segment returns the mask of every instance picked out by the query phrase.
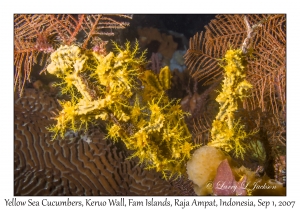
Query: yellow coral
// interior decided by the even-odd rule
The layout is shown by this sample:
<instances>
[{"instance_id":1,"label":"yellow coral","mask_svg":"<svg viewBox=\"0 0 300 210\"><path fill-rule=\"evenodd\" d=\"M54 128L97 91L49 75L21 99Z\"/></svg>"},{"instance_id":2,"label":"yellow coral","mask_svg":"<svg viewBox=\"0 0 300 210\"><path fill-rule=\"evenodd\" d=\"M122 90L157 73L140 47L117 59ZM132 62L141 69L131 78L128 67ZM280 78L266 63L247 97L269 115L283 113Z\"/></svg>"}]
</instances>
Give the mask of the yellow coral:
<instances>
[{"instance_id":1,"label":"yellow coral","mask_svg":"<svg viewBox=\"0 0 300 210\"><path fill-rule=\"evenodd\" d=\"M71 96L71 101L62 102L62 110L56 118L57 124L49 129L55 133L54 138L59 134L63 138L68 130L78 131L82 128L88 129L89 124L96 124L100 119L107 122L107 136L116 141L121 139L129 150L135 151L131 157L138 157L147 168L152 168L162 172L165 178L175 175L180 175L185 172L185 164L190 157L190 151L198 146L192 145L191 136L184 121L185 114L181 109L178 101L170 100L165 92L170 86L171 73L169 67L164 67L158 75L149 70L141 72L141 67L145 63L145 52L139 53L138 41L132 48L128 41L123 49L115 44L116 54L111 52L104 56L88 50L84 50L76 46L62 46L51 55L51 62L47 69L49 73L54 74L63 80L59 85L63 92Z\"/></svg>"},{"instance_id":2,"label":"yellow coral","mask_svg":"<svg viewBox=\"0 0 300 210\"><path fill-rule=\"evenodd\" d=\"M230 49L226 52L224 60L225 60L226 64L224 67L225 73L222 86L222 90L218 96L217 96L216 100L220 105L219 113L217 114L216 118L213 122L211 132L212 141L208 145L221 148L228 152L233 150L236 156L243 159L246 151L247 146L244 140L254 133L247 133L244 126L239 119L235 119L234 113L239 109L239 101L243 99L248 96L248 91L253 87L249 82L245 80L246 75L245 68L245 59L241 49L235 50Z\"/></svg>"},{"instance_id":3,"label":"yellow coral","mask_svg":"<svg viewBox=\"0 0 300 210\"><path fill-rule=\"evenodd\" d=\"M168 66L166 66L160 70L159 76L159 80L164 90L170 89L171 85L171 73Z\"/></svg>"}]
</instances>

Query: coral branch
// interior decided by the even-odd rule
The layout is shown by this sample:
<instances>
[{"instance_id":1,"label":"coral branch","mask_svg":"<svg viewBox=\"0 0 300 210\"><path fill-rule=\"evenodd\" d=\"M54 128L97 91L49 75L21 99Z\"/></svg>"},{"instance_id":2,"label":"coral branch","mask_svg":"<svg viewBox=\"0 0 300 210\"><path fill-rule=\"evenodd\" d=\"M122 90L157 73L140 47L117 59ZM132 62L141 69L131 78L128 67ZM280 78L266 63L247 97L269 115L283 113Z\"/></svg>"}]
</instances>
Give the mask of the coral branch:
<instances>
[{"instance_id":1,"label":"coral branch","mask_svg":"<svg viewBox=\"0 0 300 210\"><path fill-rule=\"evenodd\" d=\"M94 41L94 35L114 35L111 29L122 29L130 24L120 21L124 18L130 19L133 17L129 15L122 15L118 18L116 14L113 18L110 18L111 15L78 15L50 14L42 15L38 14L34 15L22 14L16 14L14 17L14 38L15 72L14 87L21 95L26 81L29 81L31 71L33 66L38 57L41 53L44 59L39 63L43 68L49 56L49 53L57 49L61 44L70 45L76 42L82 42L77 39L81 37L81 33L85 36L83 40L83 45L86 49L92 46L88 45ZM109 33L105 32L104 29L109 29ZM24 60L26 57L30 61ZM113 20L116 18L121 20Z\"/></svg>"},{"instance_id":2,"label":"coral branch","mask_svg":"<svg viewBox=\"0 0 300 210\"><path fill-rule=\"evenodd\" d=\"M51 54L51 62L47 68L48 73L61 77L63 81L60 85L63 91L70 95L71 101L61 102L62 110L54 119L58 122L49 129L54 133L54 139L58 134L62 139L68 131L77 132L82 129L88 129L91 124L95 124L106 120L108 137L116 141L121 139L129 150L135 151L130 158L136 157L149 169L153 168L157 171L162 172L165 179L185 173L185 163L190 157L190 151L198 146L192 145L191 136L184 121L184 114L178 101L170 100L165 93L171 86L171 72L167 66L161 69L159 75L155 74L150 70L140 73L140 67L145 64L145 52L140 53L138 43L131 47L128 41L123 49L115 44L117 55L111 52L106 55L74 46L62 46Z\"/></svg>"}]
</instances>

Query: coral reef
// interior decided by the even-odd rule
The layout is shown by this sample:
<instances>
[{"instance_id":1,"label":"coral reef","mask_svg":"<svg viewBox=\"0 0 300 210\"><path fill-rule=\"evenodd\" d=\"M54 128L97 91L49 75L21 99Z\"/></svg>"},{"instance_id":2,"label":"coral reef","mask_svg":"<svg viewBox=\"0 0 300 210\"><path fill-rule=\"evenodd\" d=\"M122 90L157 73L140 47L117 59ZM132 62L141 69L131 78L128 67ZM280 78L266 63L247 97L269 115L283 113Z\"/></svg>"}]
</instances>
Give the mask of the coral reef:
<instances>
[{"instance_id":1,"label":"coral reef","mask_svg":"<svg viewBox=\"0 0 300 210\"><path fill-rule=\"evenodd\" d=\"M122 22L123 18L133 18L129 15L15 15L15 78L14 89L18 91L15 96L14 172L15 178L15 195L193 195L192 184L197 195L285 195L286 167L286 98L285 33L286 15L219 15L205 27L206 31L196 34L191 40L187 51L175 40L176 32L165 33L153 28L138 28L139 40L134 43L127 41L124 46L117 45L117 40L110 42L115 49L106 48L107 42L97 35L113 35L110 28L123 29L129 24ZM31 79L30 74L37 61L45 68L41 72L56 79L48 84L39 79L30 82L31 91L24 84ZM140 51L150 46L158 49L151 52L152 70L148 70L147 51ZM233 190L224 190L217 188L220 182L237 187ZM269 191L256 189L256 185L267 185L273 187Z\"/></svg>"},{"instance_id":2,"label":"coral reef","mask_svg":"<svg viewBox=\"0 0 300 210\"><path fill-rule=\"evenodd\" d=\"M247 16L243 17L244 22L243 24L246 29L245 35L240 37L234 33L234 45L238 43L240 44L239 48L226 50L227 45L222 47L216 46L219 41L223 43L228 36L223 35L229 32L221 27L218 29L222 21L229 20L227 24L231 24L232 16L218 16L218 21L212 21L205 35L201 34L194 37L190 42L190 48L186 55L188 68L190 68L191 73L194 78L206 79L205 83L216 83L220 77L220 69L224 69L222 88L215 100L220 104L219 111L216 116L201 114L198 122L195 126L196 133L199 137L208 139L208 145L219 148L227 152L237 161L239 165L247 165L248 167L253 163L257 164L256 172L250 170L245 168L240 171L243 176L233 178L233 175L224 162L219 165L218 171L224 171L217 175L211 177L211 181L215 178L215 184L219 181L228 181L229 185L239 186L241 181L250 182L249 189L256 185L272 185L274 190L265 191L263 195L285 195L285 183L280 183L274 180L274 169L271 169L274 159L277 160L279 170L283 171L285 180L285 169L281 165L283 161L278 161L281 154L285 154L285 140L284 133L285 127L284 123L275 121L280 119L284 121L280 116L285 113L284 82L278 83L279 79L271 80L269 86L272 81L275 88L270 87L270 93L278 96L277 101L272 97L265 96L263 92L258 92L258 87L264 90L266 83L261 86L252 78L261 72L260 67L266 58L261 56L257 56L263 60L256 66L254 66L253 60L257 61L255 57L258 52L255 53L254 47L258 44L258 51L264 54L265 46L273 42L278 43L270 36L271 31L276 31L280 33L273 35L279 40L283 38L282 33L282 28L275 28L275 22L283 23L284 16L271 15L269 16L249 16L250 22ZM274 145L274 136L269 135L271 131L265 132L269 126L278 128L282 131L277 138L277 143L283 151L277 151L279 147ZM222 195L245 194L246 192L238 188L236 192L222 192L214 189L215 194ZM217 63L221 59L212 59L209 55L215 56L219 53L225 51L225 55L218 67ZM262 125L264 115L272 116L273 125L268 124ZM207 193L202 184L194 189L200 194ZM247 190L247 195L262 195L263 191L251 191ZM272 74L276 71L283 75L283 66L279 66ZM269 40L265 44L259 45L265 35ZM189 175L195 184L199 182L194 175ZM188 168L196 167L195 165L189 166L193 161L193 157L188 164ZM207 122L211 121L212 117L215 117L210 128ZM265 109L265 104L269 104L269 110ZM204 135L202 134L209 131L210 135ZM256 115L254 112L253 107L256 107ZM239 31L241 26L235 26ZM278 180L281 175L275 175ZM258 97L263 101L256 101ZM269 73L262 77L267 78ZM217 27L212 30L210 30L213 26ZM238 24L235 20L233 24ZM280 54L281 58L285 54ZM251 20L253 25L250 25ZM206 117L210 118L208 121Z\"/></svg>"},{"instance_id":3,"label":"coral reef","mask_svg":"<svg viewBox=\"0 0 300 210\"><path fill-rule=\"evenodd\" d=\"M124 21L132 19L132 15L96 14L72 15L74 14L14 14L14 63L15 67L14 88L22 96L22 91L26 82L30 82L30 76L34 66L40 65L39 72L44 72L50 53L54 51L61 45L70 45L73 43L80 43L84 49L94 47L99 44L99 36L114 36L112 29L123 29L130 24ZM84 36L85 38L81 40Z\"/></svg>"},{"instance_id":4,"label":"coral reef","mask_svg":"<svg viewBox=\"0 0 300 210\"><path fill-rule=\"evenodd\" d=\"M211 140L208 145L221 148L228 152L234 151L235 156L244 159L244 154L246 153L246 149L247 145L244 141L252 133L248 134L245 130L244 126L240 121L240 119L236 120L234 113L239 109L239 105L242 100L246 98L249 94L249 89L253 88L249 82L245 80L246 74L246 67L244 59L244 55L241 49L236 50L228 50L225 55L225 61L226 65L224 67L225 73L222 86L222 90L217 97L216 100L220 105L219 112L213 122L211 132Z\"/></svg>"},{"instance_id":5,"label":"coral reef","mask_svg":"<svg viewBox=\"0 0 300 210\"><path fill-rule=\"evenodd\" d=\"M139 166L137 158L129 159L126 158L130 155L121 144L114 144L111 140L103 138L105 134L98 129L91 129L88 134L91 139L90 143L85 142L79 137L66 136L64 141L51 141L51 133L45 128L50 124L54 123L52 111L53 112L60 108L54 97L49 96L46 92L37 91L33 89L24 89L23 97L19 98L15 93L14 116L15 123L14 142L14 195L40 195L44 196L49 195L66 195L70 196L79 195L153 195L182 195L181 186L175 185L175 183L163 180L161 174L153 170L146 170ZM185 180L181 184L186 187Z\"/></svg>"},{"instance_id":6,"label":"coral reef","mask_svg":"<svg viewBox=\"0 0 300 210\"><path fill-rule=\"evenodd\" d=\"M229 47L232 49L237 49L241 47L246 37L252 34L253 38L248 44L251 55L246 58L247 66L247 72L246 79L252 86L248 96L243 102L242 107L244 109L239 109L240 117L246 119L248 125L252 130L257 129L267 134L264 146L269 143L271 145L269 157L273 163L276 156L285 155L286 139L286 53L286 16L283 14L273 14L271 15L247 15L248 21L248 26L244 20L244 15L219 15L206 26L204 31L198 33L190 39L190 46L185 56L185 63L192 76L204 85L218 82L220 78L223 78L223 68L219 64L220 60L225 54ZM199 125L203 124L207 121L211 121L216 117L208 113L202 113L205 117L199 116L198 121L195 125L195 130L199 130L198 133L203 136ZM257 29L253 33L247 28L257 23ZM195 137L202 141L207 141L207 139L201 139L200 135Z\"/></svg>"},{"instance_id":7,"label":"coral reef","mask_svg":"<svg viewBox=\"0 0 300 210\"><path fill-rule=\"evenodd\" d=\"M196 147L192 142L190 133L184 121L185 115L177 101L169 100L165 92L170 86L171 73L167 66L161 69L159 75L154 74L151 70L140 72L140 68L144 63L144 53L139 54L139 49L137 41L132 49L128 41L123 50L115 44L117 55L111 52L104 56L91 51L81 49L77 46L62 46L51 54L51 61L46 70L63 80L59 85L63 92L72 96L69 101L61 102L62 110L56 118L57 124L48 129L54 133L54 140L58 134L62 139L68 130L77 132L83 129L87 131L90 125L95 125L99 122L106 121L107 125L108 137L116 141L120 139L125 143L127 149L134 151L133 157L138 157L141 164L145 164L145 168L153 168L163 173L164 178L185 174L185 163L190 157L191 150Z\"/></svg>"}]
</instances>

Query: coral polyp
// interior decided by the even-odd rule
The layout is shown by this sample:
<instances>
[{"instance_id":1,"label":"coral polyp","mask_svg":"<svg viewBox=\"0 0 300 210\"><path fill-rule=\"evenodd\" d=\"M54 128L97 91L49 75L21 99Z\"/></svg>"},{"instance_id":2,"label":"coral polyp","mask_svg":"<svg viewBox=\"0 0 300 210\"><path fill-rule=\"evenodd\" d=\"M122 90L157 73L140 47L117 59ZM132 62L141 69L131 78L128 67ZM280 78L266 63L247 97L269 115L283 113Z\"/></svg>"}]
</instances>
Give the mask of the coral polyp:
<instances>
[{"instance_id":1,"label":"coral polyp","mask_svg":"<svg viewBox=\"0 0 300 210\"><path fill-rule=\"evenodd\" d=\"M68 129L75 132L82 129L87 130L92 125L105 121L107 125L107 136L115 141L122 140L128 149L134 151L131 157L139 157L140 163L149 168L153 168L163 173L164 178L179 176L185 172L185 164L190 157L190 151L198 146L192 145L191 135L183 119L186 114L182 111L178 101L169 99L165 91L170 88L171 75L169 67L163 67L158 75L149 70L141 71L142 67L145 63L145 52L139 52L139 47L137 41L133 47L127 42L124 49L115 44L116 53L110 52L106 55L96 53L92 51L82 49L77 46L62 46L52 53L51 58L47 71L63 80L59 85L62 92L69 95L70 100L61 102L62 110L56 118L57 124L49 128L54 134L54 139L58 136L63 139Z\"/></svg>"}]
</instances>

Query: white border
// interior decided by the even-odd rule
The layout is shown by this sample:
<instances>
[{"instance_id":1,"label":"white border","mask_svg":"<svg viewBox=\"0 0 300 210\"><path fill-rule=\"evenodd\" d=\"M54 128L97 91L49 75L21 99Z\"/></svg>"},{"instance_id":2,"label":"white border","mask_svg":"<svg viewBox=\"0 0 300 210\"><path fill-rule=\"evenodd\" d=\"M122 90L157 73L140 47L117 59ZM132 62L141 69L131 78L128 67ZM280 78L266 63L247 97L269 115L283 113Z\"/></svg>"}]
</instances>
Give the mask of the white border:
<instances>
[{"instance_id":1,"label":"white border","mask_svg":"<svg viewBox=\"0 0 300 210\"><path fill-rule=\"evenodd\" d=\"M13 13L132 13L141 14L146 13L150 14L155 13L190 13L197 14L202 13L211 14L234 13L287 13L287 98L287 181L287 197L262 197L260 199L277 201L282 200L297 200L298 197L299 181L296 177L300 174L298 156L300 147L299 122L300 117L299 113L300 107L299 100L300 92L299 83L300 76L299 57L299 26L300 24L297 6L289 1L270 0L232 1L221 0L205 1L158 1L154 0L150 1L126 1L122 0L104 1L99 0L95 1L75 1L53 0L49 1L27 0L17 0L13 1L1 1L0 32L0 59L1 63L0 68L0 91L1 96L0 111L1 120L0 121L1 140L0 153L0 163L2 167L0 170L0 203L1 209L13 209L16 207L5 207L5 203L4 198L9 199L13 199L13 89ZM84 201L86 197L72 197L71 200L80 200ZM51 197L52 200L62 200L67 199L64 197ZM36 197L17 197L22 200L33 199ZM108 199L108 197L90 197L94 199ZM249 198L247 197L233 198L236 200L244 200ZM248 199L257 201L260 197L251 197ZM40 200L48 197L37 197L36 199ZM169 197L171 201L177 197ZM300 204L296 202L296 210ZM202 197L202 199L214 199ZM158 200L163 197L156 197ZM75 207L66 207L70 209ZM95 207L99 209L104 207ZM186 199L194 199L190 197ZM140 199L136 197L133 199Z\"/></svg>"}]
</instances>

